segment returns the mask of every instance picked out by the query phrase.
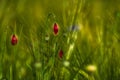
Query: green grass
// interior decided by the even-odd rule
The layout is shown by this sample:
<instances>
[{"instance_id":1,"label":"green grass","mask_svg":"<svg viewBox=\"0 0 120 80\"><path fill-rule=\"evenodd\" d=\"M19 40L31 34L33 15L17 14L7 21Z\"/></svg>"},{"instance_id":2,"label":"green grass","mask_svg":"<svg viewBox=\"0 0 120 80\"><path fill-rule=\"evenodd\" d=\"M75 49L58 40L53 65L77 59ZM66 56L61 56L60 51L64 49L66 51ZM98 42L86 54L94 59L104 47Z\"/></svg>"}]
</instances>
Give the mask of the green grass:
<instances>
[{"instance_id":1,"label":"green grass","mask_svg":"<svg viewBox=\"0 0 120 80\"><path fill-rule=\"evenodd\" d=\"M0 80L6 80L4 79L11 80L120 80L120 62L119 60L120 56L120 26L119 28L120 22L120 8L118 0L33 0L23 0L25 1L19 0L1 0L0 3ZM11 35L16 34L18 38L18 42L17 45L11 45ZM53 30L53 24L56 23L59 25L59 31L58 35L54 35ZM71 26L76 26L80 28L77 30L69 30ZM63 57L61 60L59 57L59 52L61 49L63 52ZM45 40L46 36L50 37L48 41Z\"/></svg>"}]
</instances>

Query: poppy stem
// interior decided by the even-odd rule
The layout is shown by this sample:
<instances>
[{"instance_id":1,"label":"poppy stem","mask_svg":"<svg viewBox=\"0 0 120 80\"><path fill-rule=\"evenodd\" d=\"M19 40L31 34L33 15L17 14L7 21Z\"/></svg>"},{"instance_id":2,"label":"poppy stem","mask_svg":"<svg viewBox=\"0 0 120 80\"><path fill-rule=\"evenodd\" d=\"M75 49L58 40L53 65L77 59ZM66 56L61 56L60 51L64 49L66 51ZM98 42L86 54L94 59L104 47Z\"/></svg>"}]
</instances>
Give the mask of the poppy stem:
<instances>
[{"instance_id":1,"label":"poppy stem","mask_svg":"<svg viewBox=\"0 0 120 80\"><path fill-rule=\"evenodd\" d=\"M11 63L10 70L10 80L13 80L13 72L12 65Z\"/></svg>"}]
</instances>

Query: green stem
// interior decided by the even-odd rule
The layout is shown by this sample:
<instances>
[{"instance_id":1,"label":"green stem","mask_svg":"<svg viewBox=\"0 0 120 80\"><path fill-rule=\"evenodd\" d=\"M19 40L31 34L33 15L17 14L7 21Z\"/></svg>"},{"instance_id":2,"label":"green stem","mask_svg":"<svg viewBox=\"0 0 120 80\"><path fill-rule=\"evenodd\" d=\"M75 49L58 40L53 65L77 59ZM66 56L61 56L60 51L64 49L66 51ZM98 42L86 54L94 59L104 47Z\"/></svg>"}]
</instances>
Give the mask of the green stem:
<instances>
[{"instance_id":1,"label":"green stem","mask_svg":"<svg viewBox=\"0 0 120 80\"><path fill-rule=\"evenodd\" d=\"M78 2L76 3L78 3L76 7L75 13L72 24L73 26L75 24L78 16L78 14L81 9L82 4L82 0L78 0Z\"/></svg>"},{"instance_id":2,"label":"green stem","mask_svg":"<svg viewBox=\"0 0 120 80\"><path fill-rule=\"evenodd\" d=\"M10 67L10 80L13 80L13 73L12 64Z\"/></svg>"}]
</instances>

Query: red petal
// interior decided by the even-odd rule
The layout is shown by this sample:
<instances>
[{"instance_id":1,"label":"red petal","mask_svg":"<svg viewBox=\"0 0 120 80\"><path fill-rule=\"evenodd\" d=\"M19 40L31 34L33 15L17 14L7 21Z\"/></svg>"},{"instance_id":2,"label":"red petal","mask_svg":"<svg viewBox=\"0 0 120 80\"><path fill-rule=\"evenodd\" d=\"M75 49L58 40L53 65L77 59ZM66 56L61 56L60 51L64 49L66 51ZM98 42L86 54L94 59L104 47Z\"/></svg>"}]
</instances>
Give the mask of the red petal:
<instances>
[{"instance_id":1,"label":"red petal","mask_svg":"<svg viewBox=\"0 0 120 80\"><path fill-rule=\"evenodd\" d=\"M13 35L11 39L11 43L12 45L16 45L18 41L17 37L14 35Z\"/></svg>"},{"instance_id":2,"label":"red petal","mask_svg":"<svg viewBox=\"0 0 120 80\"><path fill-rule=\"evenodd\" d=\"M62 58L63 56L63 51L61 49L59 52L59 57Z\"/></svg>"},{"instance_id":3,"label":"red petal","mask_svg":"<svg viewBox=\"0 0 120 80\"><path fill-rule=\"evenodd\" d=\"M54 28L54 32L55 36L58 32L58 26L55 22L54 26L53 30Z\"/></svg>"}]
</instances>

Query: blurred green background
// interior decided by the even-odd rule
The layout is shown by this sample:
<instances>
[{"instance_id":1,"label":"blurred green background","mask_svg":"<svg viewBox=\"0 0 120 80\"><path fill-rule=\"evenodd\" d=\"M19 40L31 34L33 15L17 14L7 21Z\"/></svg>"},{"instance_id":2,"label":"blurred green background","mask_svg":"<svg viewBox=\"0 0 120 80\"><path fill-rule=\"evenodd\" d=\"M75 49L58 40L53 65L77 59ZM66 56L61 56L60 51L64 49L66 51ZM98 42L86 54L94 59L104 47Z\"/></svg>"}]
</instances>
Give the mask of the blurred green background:
<instances>
[{"instance_id":1,"label":"blurred green background","mask_svg":"<svg viewBox=\"0 0 120 80\"><path fill-rule=\"evenodd\" d=\"M0 80L120 80L120 35L120 0L0 0ZM11 37L13 34L17 35L18 39L17 45L11 45ZM59 33L55 36L53 32L53 24L56 23L59 25ZM61 49L63 52L63 58L59 58L59 52ZM71 25L72 26L78 27L77 30L71 29Z\"/></svg>"}]
</instances>

